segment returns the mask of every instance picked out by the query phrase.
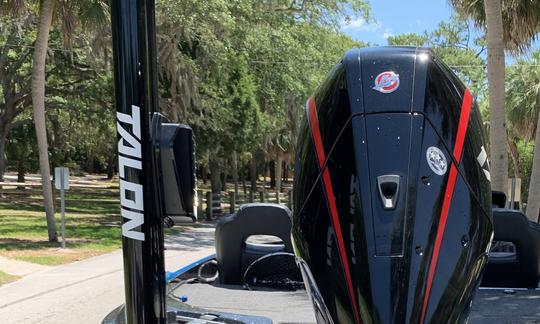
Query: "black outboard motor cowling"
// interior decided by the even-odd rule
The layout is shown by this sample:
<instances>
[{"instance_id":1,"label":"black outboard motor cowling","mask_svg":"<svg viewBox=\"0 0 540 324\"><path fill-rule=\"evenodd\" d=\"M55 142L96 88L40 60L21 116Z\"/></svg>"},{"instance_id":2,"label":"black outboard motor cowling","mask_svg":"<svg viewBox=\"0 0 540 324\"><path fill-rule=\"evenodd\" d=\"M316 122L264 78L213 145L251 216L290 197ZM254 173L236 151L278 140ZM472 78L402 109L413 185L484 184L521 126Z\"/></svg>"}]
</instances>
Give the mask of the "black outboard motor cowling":
<instances>
[{"instance_id":1,"label":"black outboard motor cowling","mask_svg":"<svg viewBox=\"0 0 540 324\"><path fill-rule=\"evenodd\" d=\"M486 261L493 232L491 209L490 177L480 114L471 94L451 71L430 50L410 47L385 47L350 50L334 68L318 90L306 103L306 113L298 142L294 189L293 236L295 250L307 289L313 299L317 320L321 323L455 323L466 321L474 291L479 282Z\"/></svg>"}]
</instances>

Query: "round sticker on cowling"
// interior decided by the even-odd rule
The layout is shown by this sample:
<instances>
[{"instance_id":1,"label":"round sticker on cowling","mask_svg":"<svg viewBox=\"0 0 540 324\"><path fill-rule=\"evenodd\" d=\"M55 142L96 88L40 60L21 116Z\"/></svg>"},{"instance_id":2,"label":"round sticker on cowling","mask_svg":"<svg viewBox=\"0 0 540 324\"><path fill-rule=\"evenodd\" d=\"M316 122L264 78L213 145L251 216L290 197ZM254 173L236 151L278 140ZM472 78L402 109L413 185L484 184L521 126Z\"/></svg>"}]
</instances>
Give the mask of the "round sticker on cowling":
<instances>
[{"instance_id":1,"label":"round sticker on cowling","mask_svg":"<svg viewBox=\"0 0 540 324\"><path fill-rule=\"evenodd\" d=\"M432 146L427 149L426 154L427 163L432 171L436 174L441 176L445 174L447 170L447 161L445 156L443 152L437 147Z\"/></svg>"},{"instance_id":2,"label":"round sticker on cowling","mask_svg":"<svg viewBox=\"0 0 540 324\"><path fill-rule=\"evenodd\" d=\"M386 71L381 73L375 77L373 89L382 93L388 94L393 92L398 89L400 82L399 75L392 71Z\"/></svg>"}]
</instances>

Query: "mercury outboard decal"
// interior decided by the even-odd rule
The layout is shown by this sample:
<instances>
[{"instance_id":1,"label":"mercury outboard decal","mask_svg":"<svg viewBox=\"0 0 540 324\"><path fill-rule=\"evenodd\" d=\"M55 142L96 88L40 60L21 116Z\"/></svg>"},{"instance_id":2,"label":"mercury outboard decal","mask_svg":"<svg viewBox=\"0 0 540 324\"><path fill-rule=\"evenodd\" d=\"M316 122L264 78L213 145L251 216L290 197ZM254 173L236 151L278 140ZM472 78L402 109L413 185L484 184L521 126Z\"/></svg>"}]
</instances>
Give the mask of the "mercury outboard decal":
<instances>
[{"instance_id":1,"label":"mercury outboard decal","mask_svg":"<svg viewBox=\"0 0 540 324\"><path fill-rule=\"evenodd\" d=\"M372 88L382 93L391 93L398 89L400 80L399 79L399 75L392 71L387 71L379 74L375 79L375 86Z\"/></svg>"}]
</instances>

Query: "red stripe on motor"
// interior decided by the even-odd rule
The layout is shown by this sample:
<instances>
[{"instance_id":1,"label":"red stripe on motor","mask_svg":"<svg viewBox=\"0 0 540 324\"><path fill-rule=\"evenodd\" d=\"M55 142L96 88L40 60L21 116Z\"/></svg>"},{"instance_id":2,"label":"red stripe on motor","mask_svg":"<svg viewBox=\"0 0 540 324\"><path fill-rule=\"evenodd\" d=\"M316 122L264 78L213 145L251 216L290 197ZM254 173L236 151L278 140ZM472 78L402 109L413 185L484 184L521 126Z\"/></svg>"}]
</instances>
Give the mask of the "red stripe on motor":
<instances>
[{"instance_id":1,"label":"red stripe on motor","mask_svg":"<svg viewBox=\"0 0 540 324\"><path fill-rule=\"evenodd\" d=\"M323 182L327 201L329 206L331 218L335 232L341 262L344 269L348 292L354 314L356 324L360 322L360 318L358 313L356 297L354 292L348 259L347 258L344 242L337 209L330 174L328 168L326 167L322 170ZM310 122L310 126L318 160L319 167L323 168L326 158L319 127L319 123L314 98L310 97L307 104L308 116ZM365 316L362 312L363 321L365 321Z\"/></svg>"},{"instance_id":2,"label":"red stripe on motor","mask_svg":"<svg viewBox=\"0 0 540 324\"><path fill-rule=\"evenodd\" d=\"M448 180L445 191L443 203L436 235L434 248L431 261L429 268L422 310L420 323L424 323L430 295L443 238L455 186L457 175L458 174L456 165L452 161ZM470 91L466 89L463 100L458 127L457 135L453 153L454 158L458 164L460 163L464 141L468 125L472 102L472 97Z\"/></svg>"}]
</instances>

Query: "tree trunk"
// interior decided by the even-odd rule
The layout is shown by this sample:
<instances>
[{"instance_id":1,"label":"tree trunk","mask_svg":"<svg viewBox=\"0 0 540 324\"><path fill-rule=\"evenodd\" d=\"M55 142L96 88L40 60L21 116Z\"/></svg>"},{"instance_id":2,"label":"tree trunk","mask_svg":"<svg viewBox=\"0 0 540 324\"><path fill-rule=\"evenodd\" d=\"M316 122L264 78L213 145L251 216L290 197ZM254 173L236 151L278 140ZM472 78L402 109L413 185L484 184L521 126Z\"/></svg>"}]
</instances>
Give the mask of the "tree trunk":
<instances>
[{"instance_id":1,"label":"tree trunk","mask_svg":"<svg viewBox=\"0 0 540 324\"><path fill-rule=\"evenodd\" d=\"M206 184L207 180L207 172L205 166L201 164L200 169L201 174L201 178L203 182L203 184Z\"/></svg>"},{"instance_id":2,"label":"tree trunk","mask_svg":"<svg viewBox=\"0 0 540 324\"><path fill-rule=\"evenodd\" d=\"M268 163L264 163L263 176L262 188L263 198L264 196L263 200L266 196L266 186L267 182L266 181L268 173L269 165Z\"/></svg>"},{"instance_id":3,"label":"tree trunk","mask_svg":"<svg viewBox=\"0 0 540 324\"><path fill-rule=\"evenodd\" d=\"M257 164L255 156L255 154L253 154L250 165L250 177L251 187L251 191L254 192L258 189L256 187L257 175Z\"/></svg>"},{"instance_id":4,"label":"tree trunk","mask_svg":"<svg viewBox=\"0 0 540 324\"><path fill-rule=\"evenodd\" d=\"M243 190L244 196L245 198L247 195L247 189L246 180L245 165L242 169L241 173L242 183Z\"/></svg>"},{"instance_id":5,"label":"tree trunk","mask_svg":"<svg viewBox=\"0 0 540 324\"><path fill-rule=\"evenodd\" d=\"M282 190L281 181L282 183L282 158L281 154L277 154L276 160L275 163L275 182L276 180L275 187L275 191L277 192L281 192Z\"/></svg>"},{"instance_id":6,"label":"tree trunk","mask_svg":"<svg viewBox=\"0 0 540 324\"><path fill-rule=\"evenodd\" d=\"M5 152L6 144L6 137L7 136L2 133L0 133L0 181L3 182L4 180L4 176L6 164L6 156Z\"/></svg>"},{"instance_id":7,"label":"tree trunk","mask_svg":"<svg viewBox=\"0 0 540 324\"><path fill-rule=\"evenodd\" d=\"M236 151L234 151L232 155L233 163L233 172L232 176L233 176L234 187L235 197L238 197L238 190L239 192L238 183L238 155Z\"/></svg>"},{"instance_id":8,"label":"tree trunk","mask_svg":"<svg viewBox=\"0 0 540 324\"><path fill-rule=\"evenodd\" d=\"M116 152L112 151L113 153L109 154L108 160L107 163L107 179L110 180L113 178L114 174L115 161L117 161L116 154L117 156Z\"/></svg>"},{"instance_id":9,"label":"tree trunk","mask_svg":"<svg viewBox=\"0 0 540 324\"><path fill-rule=\"evenodd\" d=\"M93 153L87 152L87 154L86 169L87 173L94 173L95 171L95 158Z\"/></svg>"},{"instance_id":10,"label":"tree trunk","mask_svg":"<svg viewBox=\"0 0 540 324\"><path fill-rule=\"evenodd\" d=\"M275 173L276 168L275 161L270 161L268 164L269 171L270 175L270 188L275 188L276 186L276 171Z\"/></svg>"},{"instance_id":11,"label":"tree trunk","mask_svg":"<svg viewBox=\"0 0 540 324\"><path fill-rule=\"evenodd\" d=\"M284 160L283 163L283 182L285 183L289 182L289 162L286 161L288 160Z\"/></svg>"},{"instance_id":12,"label":"tree trunk","mask_svg":"<svg viewBox=\"0 0 540 324\"><path fill-rule=\"evenodd\" d=\"M26 157L22 155L21 155L18 160L17 163L17 182L22 183L26 182L25 181L25 174L26 170L25 165L25 161ZM23 186L18 186L17 189L19 190L23 190L26 188Z\"/></svg>"},{"instance_id":13,"label":"tree trunk","mask_svg":"<svg viewBox=\"0 0 540 324\"><path fill-rule=\"evenodd\" d=\"M540 222L540 90L537 95L536 105L538 112L538 119L536 128L535 141L533 160L532 169L529 187L527 203L526 214L529 219L536 222Z\"/></svg>"},{"instance_id":14,"label":"tree trunk","mask_svg":"<svg viewBox=\"0 0 540 324\"><path fill-rule=\"evenodd\" d=\"M48 232L48 238L50 242L56 242L57 238L56 227L54 215L54 207L50 177L50 172L46 129L45 118L45 69L49 35L55 2L54 0L43 0L41 7L39 18L38 28L33 57L32 78L32 100L34 121L39 153L40 170L41 174L44 200Z\"/></svg>"},{"instance_id":15,"label":"tree trunk","mask_svg":"<svg viewBox=\"0 0 540 324\"><path fill-rule=\"evenodd\" d=\"M210 165L210 173L211 187L212 193L219 194L222 188L221 182L221 178L220 165L218 160L216 159L210 159L209 163Z\"/></svg>"},{"instance_id":16,"label":"tree trunk","mask_svg":"<svg viewBox=\"0 0 540 324\"><path fill-rule=\"evenodd\" d=\"M221 191L227 191L227 181L228 177L227 168L226 168L222 171L221 172Z\"/></svg>"},{"instance_id":17,"label":"tree trunk","mask_svg":"<svg viewBox=\"0 0 540 324\"><path fill-rule=\"evenodd\" d=\"M489 92L490 128L491 173L492 189L507 193L508 164L507 147L507 140L504 99L505 99L505 65L503 35L502 17L501 0L484 0L484 6L486 17L487 41L487 60Z\"/></svg>"},{"instance_id":18,"label":"tree trunk","mask_svg":"<svg viewBox=\"0 0 540 324\"><path fill-rule=\"evenodd\" d=\"M516 143L512 140L510 138L507 144L509 149L509 154L512 161L512 166L513 176L516 178L521 178L519 159L519 152Z\"/></svg>"},{"instance_id":19,"label":"tree trunk","mask_svg":"<svg viewBox=\"0 0 540 324\"><path fill-rule=\"evenodd\" d=\"M17 162L17 182L22 183L26 182L25 181L25 175L26 171L24 158L20 158ZM24 190L24 187L23 188Z\"/></svg>"}]
</instances>

